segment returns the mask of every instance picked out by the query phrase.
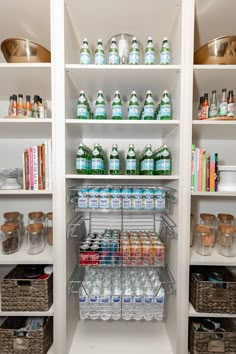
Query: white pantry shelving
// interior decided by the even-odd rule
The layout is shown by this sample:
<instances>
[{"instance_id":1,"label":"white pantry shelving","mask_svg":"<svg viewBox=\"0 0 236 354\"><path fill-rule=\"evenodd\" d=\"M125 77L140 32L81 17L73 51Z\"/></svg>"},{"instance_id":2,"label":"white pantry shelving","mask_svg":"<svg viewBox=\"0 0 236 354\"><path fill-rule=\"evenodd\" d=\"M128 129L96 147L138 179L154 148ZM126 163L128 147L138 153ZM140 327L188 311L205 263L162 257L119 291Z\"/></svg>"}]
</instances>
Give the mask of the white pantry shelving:
<instances>
[{"instance_id":1,"label":"white pantry shelving","mask_svg":"<svg viewBox=\"0 0 236 354\"><path fill-rule=\"evenodd\" d=\"M217 313L204 313L195 311L195 310L191 304L189 304L189 316L192 317L196 318L198 317L215 318L213 317L228 318L236 318L236 314Z\"/></svg>"},{"instance_id":2,"label":"white pantry shelving","mask_svg":"<svg viewBox=\"0 0 236 354\"><path fill-rule=\"evenodd\" d=\"M219 266L236 266L236 261L235 257L225 257L221 255L217 252L216 245L213 250L212 255L208 256L204 256L200 255L196 252L194 247L191 248L190 255L190 265L199 265L214 266L212 265Z\"/></svg>"}]
</instances>

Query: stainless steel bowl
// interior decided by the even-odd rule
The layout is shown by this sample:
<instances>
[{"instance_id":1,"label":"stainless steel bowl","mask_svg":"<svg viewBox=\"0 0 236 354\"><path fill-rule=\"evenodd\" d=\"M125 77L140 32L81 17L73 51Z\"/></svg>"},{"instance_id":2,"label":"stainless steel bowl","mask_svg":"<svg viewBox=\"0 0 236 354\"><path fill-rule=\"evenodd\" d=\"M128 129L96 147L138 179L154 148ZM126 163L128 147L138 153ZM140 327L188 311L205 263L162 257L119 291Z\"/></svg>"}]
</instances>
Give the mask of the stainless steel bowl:
<instances>
[{"instance_id":1,"label":"stainless steel bowl","mask_svg":"<svg viewBox=\"0 0 236 354\"><path fill-rule=\"evenodd\" d=\"M131 46L132 42L132 39L134 36L130 34L121 33L113 36L110 38L106 46L106 52L108 52L110 47L112 38L115 38L117 43L118 50L119 52L120 64L128 64L129 60L129 50ZM137 38L137 42L139 46L140 54L140 62L142 59L142 48L140 43Z\"/></svg>"},{"instance_id":2,"label":"stainless steel bowl","mask_svg":"<svg viewBox=\"0 0 236 354\"><path fill-rule=\"evenodd\" d=\"M194 55L194 64L236 64L236 36L224 36L212 40L197 50Z\"/></svg>"},{"instance_id":3,"label":"stainless steel bowl","mask_svg":"<svg viewBox=\"0 0 236 354\"><path fill-rule=\"evenodd\" d=\"M47 49L40 45L27 39L19 38L11 38L4 40L1 44L1 49L3 54L5 58L8 63L30 63L47 62L51 62L51 54Z\"/></svg>"}]
</instances>

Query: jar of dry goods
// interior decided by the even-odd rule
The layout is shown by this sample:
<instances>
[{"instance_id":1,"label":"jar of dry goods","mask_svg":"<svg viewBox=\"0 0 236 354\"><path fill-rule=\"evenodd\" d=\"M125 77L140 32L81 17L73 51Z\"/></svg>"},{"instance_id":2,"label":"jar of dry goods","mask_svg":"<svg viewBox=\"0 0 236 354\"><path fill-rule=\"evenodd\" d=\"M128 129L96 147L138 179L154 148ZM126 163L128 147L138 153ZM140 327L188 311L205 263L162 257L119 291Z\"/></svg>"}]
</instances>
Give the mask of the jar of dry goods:
<instances>
[{"instance_id":1,"label":"jar of dry goods","mask_svg":"<svg viewBox=\"0 0 236 354\"><path fill-rule=\"evenodd\" d=\"M199 224L197 224L195 228L195 235L196 251L198 254L206 256L210 256L212 253L212 243L215 236L214 232L211 226L207 225Z\"/></svg>"},{"instance_id":2,"label":"jar of dry goods","mask_svg":"<svg viewBox=\"0 0 236 354\"><path fill-rule=\"evenodd\" d=\"M51 212L47 213L47 240L48 244L52 246L53 244L53 214L54 213Z\"/></svg>"},{"instance_id":3,"label":"jar of dry goods","mask_svg":"<svg viewBox=\"0 0 236 354\"><path fill-rule=\"evenodd\" d=\"M230 214L220 213L218 215L218 224L225 224L229 225L234 226L234 216Z\"/></svg>"},{"instance_id":4,"label":"jar of dry goods","mask_svg":"<svg viewBox=\"0 0 236 354\"><path fill-rule=\"evenodd\" d=\"M1 226L1 230L2 232L1 237L2 249L2 253L5 254L10 254L14 253L18 251L20 247L20 240L19 227L19 223L15 221L14 222L5 224Z\"/></svg>"},{"instance_id":5,"label":"jar of dry goods","mask_svg":"<svg viewBox=\"0 0 236 354\"><path fill-rule=\"evenodd\" d=\"M234 257L236 254L236 246L235 233L235 229L233 226L225 224L220 224L218 227L218 235L217 239L218 251L221 255L228 257Z\"/></svg>"},{"instance_id":6,"label":"jar of dry goods","mask_svg":"<svg viewBox=\"0 0 236 354\"><path fill-rule=\"evenodd\" d=\"M28 250L28 254L36 254L40 253L44 250L45 246L45 239L44 232L44 228L42 223L35 223L33 224L29 224L26 229L27 229L27 236Z\"/></svg>"}]
</instances>

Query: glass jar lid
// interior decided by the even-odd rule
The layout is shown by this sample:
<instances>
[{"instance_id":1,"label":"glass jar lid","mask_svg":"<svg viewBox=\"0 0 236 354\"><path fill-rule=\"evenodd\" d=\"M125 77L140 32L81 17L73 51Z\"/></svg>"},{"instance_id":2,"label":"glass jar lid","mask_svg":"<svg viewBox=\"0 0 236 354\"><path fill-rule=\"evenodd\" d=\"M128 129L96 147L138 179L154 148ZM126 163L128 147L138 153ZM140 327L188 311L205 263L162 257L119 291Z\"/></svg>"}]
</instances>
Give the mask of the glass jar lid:
<instances>
[{"instance_id":1,"label":"glass jar lid","mask_svg":"<svg viewBox=\"0 0 236 354\"><path fill-rule=\"evenodd\" d=\"M35 212L32 212L28 213L28 215L29 219L34 220L32 219L37 219L43 217L43 212L39 211Z\"/></svg>"},{"instance_id":2,"label":"glass jar lid","mask_svg":"<svg viewBox=\"0 0 236 354\"><path fill-rule=\"evenodd\" d=\"M41 223L36 223L32 224L27 225L27 227L26 228L28 232L32 233L39 232L43 230L43 224Z\"/></svg>"},{"instance_id":3,"label":"glass jar lid","mask_svg":"<svg viewBox=\"0 0 236 354\"><path fill-rule=\"evenodd\" d=\"M3 216L6 220L11 219L17 219L20 215L20 213L18 212L7 212L3 214Z\"/></svg>"},{"instance_id":4,"label":"glass jar lid","mask_svg":"<svg viewBox=\"0 0 236 354\"><path fill-rule=\"evenodd\" d=\"M1 225L1 230L4 232L10 232L14 231L18 229L18 225L20 225L16 222L11 222L13 223L9 223Z\"/></svg>"},{"instance_id":5,"label":"glass jar lid","mask_svg":"<svg viewBox=\"0 0 236 354\"><path fill-rule=\"evenodd\" d=\"M215 216L214 214L202 213L200 215L201 220L206 221L214 221L216 217Z\"/></svg>"}]
</instances>

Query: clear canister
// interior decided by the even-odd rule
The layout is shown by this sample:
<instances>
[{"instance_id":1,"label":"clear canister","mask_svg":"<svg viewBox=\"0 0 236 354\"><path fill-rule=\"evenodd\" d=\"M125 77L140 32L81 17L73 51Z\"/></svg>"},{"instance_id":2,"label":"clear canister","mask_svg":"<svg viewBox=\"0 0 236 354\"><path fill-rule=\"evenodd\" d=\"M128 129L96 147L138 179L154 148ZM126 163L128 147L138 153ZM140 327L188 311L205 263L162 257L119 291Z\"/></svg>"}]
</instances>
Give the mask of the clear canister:
<instances>
[{"instance_id":1,"label":"clear canister","mask_svg":"<svg viewBox=\"0 0 236 354\"><path fill-rule=\"evenodd\" d=\"M50 212L48 213L47 214L47 241L48 245L53 245L53 214L54 213Z\"/></svg>"},{"instance_id":2,"label":"clear canister","mask_svg":"<svg viewBox=\"0 0 236 354\"><path fill-rule=\"evenodd\" d=\"M2 231L1 235L2 253L5 254L10 254L14 253L18 251L20 247L20 240L19 227L19 223L15 221L15 222L5 224L1 226L1 231Z\"/></svg>"},{"instance_id":3,"label":"clear canister","mask_svg":"<svg viewBox=\"0 0 236 354\"><path fill-rule=\"evenodd\" d=\"M192 247L194 243L194 215L192 214L190 214L190 247Z\"/></svg>"},{"instance_id":4,"label":"clear canister","mask_svg":"<svg viewBox=\"0 0 236 354\"><path fill-rule=\"evenodd\" d=\"M12 211L14 212L7 212L3 214L3 216L5 219L5 224L8 224L13 222L17 222L19 227L19 232L21 236L23 233L23 227L20 213L18 212Z\"/></svg>"},{"instance_id":5,"label":"clear canister","mask_svg":"<svg viewBox=\"0 0 236 354\"><path fill-rule=\"evenodd\" d=\"M196 251L198 254L206 256L210 256L212 253L212 241L214 232L212 228L209 225L197 224L195 228L195 235Z\"/></svg>"},{"instance_id":6,"label":"clear canister","mask_svg":"<svg viewBox=\"0 0 236 354\"><path fill-rule=\"evenodd\" d=\"M28 213L28 224L42 223L42 225L44 220L43 216L43 212L39 211L35 211L37 212L32 212Z\"/></svg>"},{"instance_id":7,"label":"clear canister","mask_svg":"<svg viewBox=\"0 0 236 354\"><path fill-rule=\"evenodd\" d=\"M28 252L28 254L36 254L40 253L44 250L45 246L44 228L42 223L36 223L32 224L29 224L26 229L27 229Z\"/></svg>"},{"instance_id":8,"label":"clear canister","mask_svg":"<svg viewBox=\"0 0 236 354\"><path fill-rule=\"evenodd\" d=\"M213 230L212 237L212 247L216 246L215 245L215 241L216 237L215 238L216 232L216 218L214 214L205 213L201 213L200 216L200 223L206 225L210 226Z\"/></svg>"},{"instance_id":9,"label":"clear canister","mask_svg":"<svg viewBox=\"0 0 236 354\"><path fill-rule=\"evenodd\" d=\"M217 239L218 251L221 255L228 257L234 257L236 254L236 246L235 233L235 229L233 226L225 224L220 224L218 227L218 235Z\"/></svg>"},{"instance_id":10,"label":"clear canister","mask_svg":"<svg viewBox=\"0 0 236 354\"><path fill-rule=\"evenodd\" d=\"M230 214L220 213L219 213L217 217L218 217L218 224L224 224L232 226L234 226L234 216Z\"/></svg>"}]
</instances>

